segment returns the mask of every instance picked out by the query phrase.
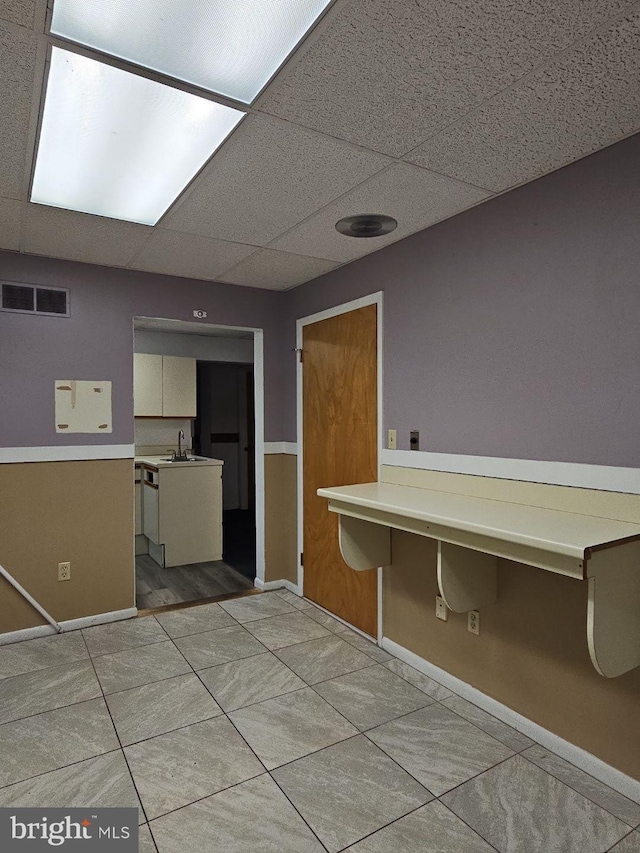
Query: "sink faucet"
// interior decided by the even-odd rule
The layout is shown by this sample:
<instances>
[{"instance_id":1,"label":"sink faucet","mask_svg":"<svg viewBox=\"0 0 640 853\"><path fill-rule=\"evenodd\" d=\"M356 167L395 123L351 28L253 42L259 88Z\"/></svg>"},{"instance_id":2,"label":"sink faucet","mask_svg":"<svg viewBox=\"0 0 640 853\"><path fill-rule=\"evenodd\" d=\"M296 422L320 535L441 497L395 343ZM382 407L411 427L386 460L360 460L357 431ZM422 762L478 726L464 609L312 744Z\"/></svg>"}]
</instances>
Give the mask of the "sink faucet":
<instances>
[{"instance_id":1,"label":"sink faucet","mask_svg":"<svg viewBox=\"0 0 640 853\"><path fill-rule=\"evenodd\" d=\"M181 441L185 439L184 431L179 429L178 434L178 456L183 456Z\"/></svg>"}]
</instances>

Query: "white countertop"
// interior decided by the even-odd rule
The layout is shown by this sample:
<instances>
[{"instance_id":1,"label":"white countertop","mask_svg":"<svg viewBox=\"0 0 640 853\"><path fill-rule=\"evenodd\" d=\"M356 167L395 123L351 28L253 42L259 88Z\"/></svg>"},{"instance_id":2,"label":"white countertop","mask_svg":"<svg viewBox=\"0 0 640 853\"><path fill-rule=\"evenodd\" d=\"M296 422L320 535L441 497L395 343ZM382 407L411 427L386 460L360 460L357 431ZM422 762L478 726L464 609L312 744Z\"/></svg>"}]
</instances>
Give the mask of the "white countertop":
<instances>
[{"instance_id":1,"label":"white countertop","mask_svg":"<svg viewBox=\"0 0 640 853\"><path fill-rule=\"evenodd\" d=\"M221 466L224 464L223 460L198 456L195 456L194 461L179 463L168 461L171 454L164 454L160 456L134 456L135 465L143 464L150 467L158 468L187 468L213 466Z\"/></svg>"}]
</instances>

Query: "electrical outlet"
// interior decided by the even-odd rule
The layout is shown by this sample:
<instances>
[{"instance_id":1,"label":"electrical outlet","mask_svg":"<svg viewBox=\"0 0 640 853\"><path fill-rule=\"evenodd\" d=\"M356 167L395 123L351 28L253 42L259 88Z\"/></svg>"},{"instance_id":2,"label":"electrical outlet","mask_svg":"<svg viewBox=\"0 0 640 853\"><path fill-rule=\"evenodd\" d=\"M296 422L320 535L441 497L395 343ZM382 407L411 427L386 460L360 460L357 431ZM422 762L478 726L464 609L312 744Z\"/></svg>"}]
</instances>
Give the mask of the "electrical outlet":
<instances>
[{"instance_id":1,"label":"electrical outlet","mask_svg":"<svg viewBox=\"0 0 640 853\"><path fill-rule=\"evenodd\" d=\"M58 562L58 581L69 581L71 578L71 562Z\"/></svg>"},{"instance_id":2,"label":"electrical outlet","mask_svg":"<svg viewBox=\"0 0 640 853\"><path fill-rule=\"evenodd\" d=\"M388 429L388 440L387 445L388 449L392 450L396 450L397 446L396 433L396 429Z\"/></svg>"},{"instance_id":3,"label":"electrical outlet","mask_svg":"<svg viewBox=\"0 0 640 853\"><path fill-rule=\"evenodd\" d=\"M468 631L478 636L480 632L480 615L478 611L468 611Z\"/></svg>"},{"instance_id":4,"label":"electrical outlet","mask_svg":"<svg viewBox=\"0 0 640 853\"><path fill-rule=\"evenodd\" d=\"M448 621L448 609L446 604L443 598L439 596L436 596L436 617L444 621Z\"/></svg>"},{"instance_id":5,"label":"electrical outlet","mask_svg":"<svg viewBox=\"0 0 640 853\"><path fill-rule=\"evenodd\" d=\"M414 450L416 451L420 450L420 446L419 431L414 430L410 432L410 450Z\"/></svg>"}]
</instances>

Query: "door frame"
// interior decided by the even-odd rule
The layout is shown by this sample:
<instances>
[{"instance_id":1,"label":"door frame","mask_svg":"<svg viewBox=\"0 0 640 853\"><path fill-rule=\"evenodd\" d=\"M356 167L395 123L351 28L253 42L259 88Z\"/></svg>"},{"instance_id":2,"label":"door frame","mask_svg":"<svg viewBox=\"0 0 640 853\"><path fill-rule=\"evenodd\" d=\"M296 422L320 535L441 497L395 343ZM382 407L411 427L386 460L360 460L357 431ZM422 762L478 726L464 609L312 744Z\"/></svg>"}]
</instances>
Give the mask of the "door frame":
<instances>
[{"instance_id":1,"label":"door frame","mask_svg":"<svg viewBox=\"0 0 640 853\"><path fill-rule=\"evenodd\" d=\"M377 305L377 472L379 481L381 473L383 442L382 404L383 398L383 291L378 291L368 295L301 318L296 319L296 352L301 352L303 345L303 327L371 305ZM303 365L301 359L297 357L296 378L297 435L297 540L298 562L297 582L299 594L304 594L304 569L300 561L300 556L303 551L303 432L303 404L302 393ZM382 643L382 567L379 567L377 581L377 637L378 645Z\"/></svg>"},{"instance_id":2,"label":"door frame","mask_svg":"<svg viewBox=\"0 0 640 853\"><path fill-rule=\"evenodd\" d=\"M264 330L261 328L201 322L197 325L226 331L252 332L253 336L254 404L255 446L255 514L256 536L256 572L255 587L263 588L265 576L265 491L264 466ZM171 331L176 333L197 334L190 321L177 320L173 318L151 317L135 315L132 319L132 336L135 331L135 321L151 319L169 321L173 327ZM136 580L134 570L134 602ZM159 331L169 331L164 329Z\"/></svg>"}]
</instances>

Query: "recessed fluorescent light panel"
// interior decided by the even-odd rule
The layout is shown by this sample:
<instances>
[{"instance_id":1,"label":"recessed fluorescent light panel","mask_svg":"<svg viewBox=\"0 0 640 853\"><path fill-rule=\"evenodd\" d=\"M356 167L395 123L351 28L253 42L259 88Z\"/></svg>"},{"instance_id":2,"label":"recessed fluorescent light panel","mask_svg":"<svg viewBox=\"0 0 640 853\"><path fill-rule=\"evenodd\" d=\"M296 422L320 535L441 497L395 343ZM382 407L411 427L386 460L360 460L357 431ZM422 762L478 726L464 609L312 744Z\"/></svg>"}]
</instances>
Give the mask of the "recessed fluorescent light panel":
<instances>
[{"instance_id":1,"label":"recessed fluorescent light panel","mask_svg":"<svg viewBox=\"0 0 640 853\"><path fill-rule=\"evenodd\" d=\"M73 53L53 47L31 197L32 202L149 225L154 225L207 160L237 125L245 113Z\"/></svg>"},{"instance_id":2,"label":"recessed fluorescent light panel","mask_svg":"<svg viewBox=\"0 0 640 853\"><path fill-rule=\"evenodd\" d=\"M251 103L332 0L134 0L111 0L107 4L88 0L55 0L51 25L52 33L117 57L245 103Z\"/></svg>"}]
</instances>

